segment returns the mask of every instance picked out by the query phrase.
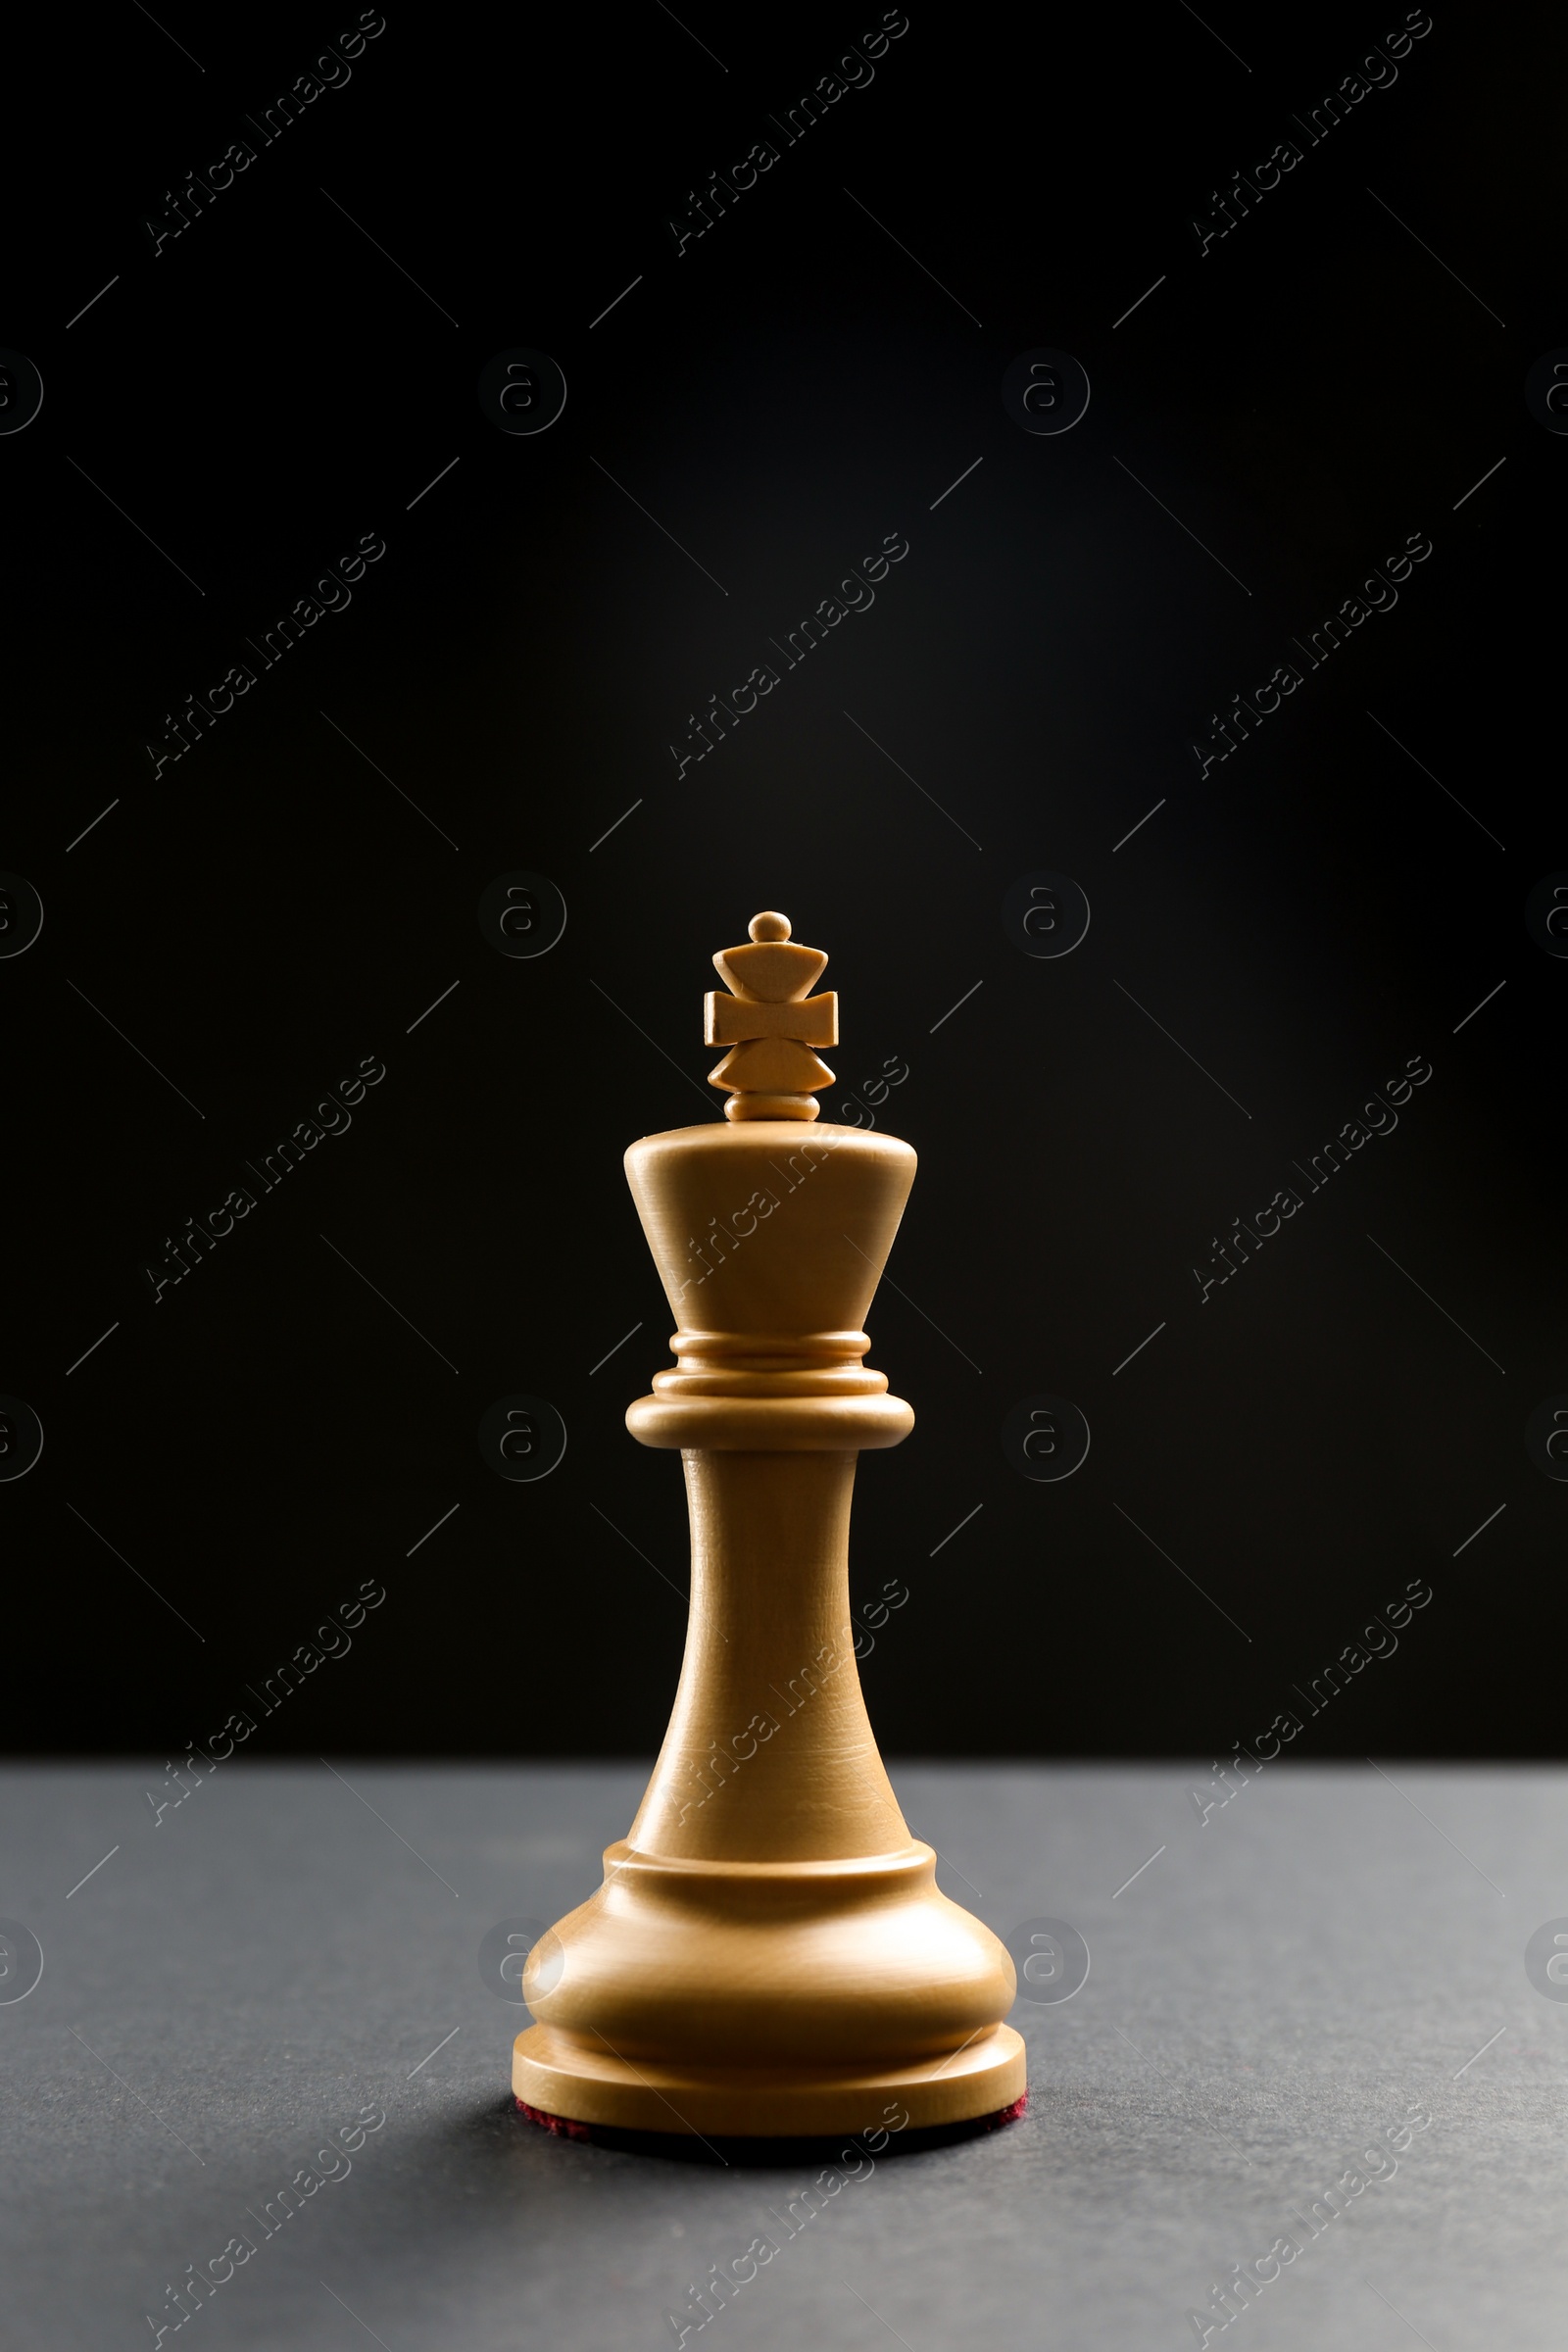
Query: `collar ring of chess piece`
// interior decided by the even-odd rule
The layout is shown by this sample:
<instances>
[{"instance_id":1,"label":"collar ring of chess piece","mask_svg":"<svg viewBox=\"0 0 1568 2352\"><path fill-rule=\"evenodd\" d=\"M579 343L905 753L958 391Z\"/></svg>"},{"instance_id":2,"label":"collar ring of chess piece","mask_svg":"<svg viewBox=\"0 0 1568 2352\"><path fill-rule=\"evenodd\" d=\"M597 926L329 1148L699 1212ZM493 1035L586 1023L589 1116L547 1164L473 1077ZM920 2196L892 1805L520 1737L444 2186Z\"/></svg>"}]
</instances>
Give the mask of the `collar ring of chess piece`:
<instances>
[{"instance_id":1,"label":"collar ring of chess piece","mask_svg":"<svg viewBox=\"0 0 1568 2352\"><path fill-rule=\"evenodd\" d=\"M750 943L715 953L711 961L730 993L710 992L705 998L705 1043L729 1049L709 1075L709 1083L726 1094L725 1115L728 1120L815 1120L819 1114L816 1093L835 1082L835 1075L813 1049L838 1044L837 993L809 994L828 961L826 954L792 941L790 918L774 910L755 914L749 926Z\"/></svg>"}]
</instances>

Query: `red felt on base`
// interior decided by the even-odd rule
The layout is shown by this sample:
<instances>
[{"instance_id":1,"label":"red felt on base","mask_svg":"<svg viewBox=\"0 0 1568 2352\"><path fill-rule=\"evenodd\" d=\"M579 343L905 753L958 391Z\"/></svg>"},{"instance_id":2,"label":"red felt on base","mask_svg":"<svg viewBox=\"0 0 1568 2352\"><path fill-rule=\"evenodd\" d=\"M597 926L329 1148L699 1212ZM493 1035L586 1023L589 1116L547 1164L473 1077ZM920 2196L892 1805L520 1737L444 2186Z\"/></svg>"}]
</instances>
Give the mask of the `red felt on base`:
<instances>
[{"instance_id":1,"label":"red felt on base","mask_svg":"<svg viewBox=\"0 0 1568 2352\"><path fill-rule=\"evenodd\" d=\"M514 2100L517 2110L526 2120L554 2134L586 2142L592 2139L592 2130L587 2124L541 2111L527 2104L518 2097Z\"/></svg>"},{"instance_id":2,"label":"red felt on base","mask_svg":"<svg viewBox=\"0 0 1568 2352\"><path fill-rule=\"evenodd\" d=\"M514 2107L525 2120L551 2133L584 2143L612 2144L625 2149L644 2144L651 2150L677 2137L672 2134L602 2128L536 2109L514 2095ZM1004 2127L1021 2117L1028 2107L1027 2088L1016 2101L1002 2110L956 2125L914 2131L904 2144L916 2147L926 2144L928 2132L958 2134L988 2132ZM791 2135L773 2139L748 2134L747 2139L758 2151L774 2145L785 2150L793 2143ZM806 2134L811 2143L855 2134ZM734 2148L738 2135L724 2135L726 2145ZM899 2142L890 2134L890 2148ZM711 2146L712 2142L703 2139L701 2145Z\"/></svg>"}]
</instances>

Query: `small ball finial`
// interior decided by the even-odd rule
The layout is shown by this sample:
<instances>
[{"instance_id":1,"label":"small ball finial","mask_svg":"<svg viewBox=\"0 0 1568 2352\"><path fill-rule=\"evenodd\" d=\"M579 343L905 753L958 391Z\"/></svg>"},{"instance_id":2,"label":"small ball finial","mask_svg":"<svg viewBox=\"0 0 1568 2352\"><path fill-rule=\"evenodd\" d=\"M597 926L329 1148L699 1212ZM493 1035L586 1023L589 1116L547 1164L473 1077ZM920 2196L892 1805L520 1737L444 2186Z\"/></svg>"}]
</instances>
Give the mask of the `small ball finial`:
<instances>
[{"instance_id":1,"label":"small ball finial","mask_svg":"<svg viewBox=\"0 0 1568 2352\"><path fill-rule=\"evenodd\" d=\"M777 943L787 941L791 938L792 925L788 917L776 911L762 911L754 916L748 926L750 939L755 943Z\"/></svg>"}]
</instances>

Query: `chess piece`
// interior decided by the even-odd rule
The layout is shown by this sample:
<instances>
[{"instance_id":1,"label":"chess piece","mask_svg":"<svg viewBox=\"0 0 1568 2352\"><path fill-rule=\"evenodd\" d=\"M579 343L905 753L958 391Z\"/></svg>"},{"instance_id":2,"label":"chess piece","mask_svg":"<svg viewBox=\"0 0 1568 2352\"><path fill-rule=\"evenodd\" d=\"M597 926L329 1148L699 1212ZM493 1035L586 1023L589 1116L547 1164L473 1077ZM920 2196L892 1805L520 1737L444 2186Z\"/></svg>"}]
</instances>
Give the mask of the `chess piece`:
<instances>
[{"instance_id":1,"label":"chess piece","mask_svg":"<svg viewBox=\"0 0 1568 2352\"><path fill-rule=\"evenodd\" d=\"M900 1444L914 1416L865 1362L864 1320L915 1174L913 1149L881 1133L820 1123L814 1091L834 1078L814 1048L837 1043L837 997L809 994L828 958L792 941L786 917L760 913L746 944L712 958L729 991L707 998L707 1042L729 1049L709 1081L726 1093L725 1120L642 1138L624 1155L631 1191L676 1319L675 1362L626 1413L640 1443L682 1452L692 1531L691 1613L684 1664L664 1743L628 1837L607 1849L604 1885L530 1952L521 1988L536 2021L514 2043L514 2092L528 2113L575 2127L770 2138L864 2130L899 2104L914 2129L958 2124L1016 2108L1025 2090L1025 2045L1004 2020L1016 1990L1011 1960L992 1932L937 1889L933 1848L910 1838L879 1756L858 1685L848 1587L848 1525L858 1451Z\"/></svg>"}]
</instances>

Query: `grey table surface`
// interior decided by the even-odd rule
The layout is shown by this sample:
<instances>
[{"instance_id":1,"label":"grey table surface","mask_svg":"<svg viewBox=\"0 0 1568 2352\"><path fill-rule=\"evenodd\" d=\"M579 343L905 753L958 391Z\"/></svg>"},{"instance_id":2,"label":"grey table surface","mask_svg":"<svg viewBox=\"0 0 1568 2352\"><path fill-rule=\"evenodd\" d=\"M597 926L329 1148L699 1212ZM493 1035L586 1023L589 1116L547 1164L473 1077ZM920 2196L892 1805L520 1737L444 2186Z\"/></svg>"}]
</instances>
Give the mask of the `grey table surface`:
<instances>
[{"instance_id":1,"label":"grey table surface","mask_svg":"<svg viewBox=\"0 0 1568 2352\"><path fill-rule=\"evenodd\" d=\"M1240 2262L1278 2271L1222 2333L1256 2352L1562 2347L1568 2340L1568 2005L1536 1989L1523 1961L1531 1933L1568 1910L1568 1774L1541 1769L1273 1768L1201 1822L1188 1791L1208 1769L895 1765L909 1825L941 1851L943 1886L1004 1934L1042 1916L1070 1922L1093 1953L1090 1978L1070 2000L1015 2008L1030 2053L1031 2106L1018 2124L967 2144L863 2162L790 2237L780 2218L820 2167L707 2168L555 2140L509 2111L509 2043L526 2016L484 1987L477 1959L484 1933L509 1917L555 1918L596 1884L600 1849L627 1826L645 1775L633 1766L405 1767L338 1762L222 1768L155 1822L164 1767L81 1765L6 1771L0 1912L38 1938L44 1974L23 1999L27 1947L13 1936L0 2000L7 2172L0 2343L112 2349L159 2340L337 2352L549 2346L622 2352L674 2344L673 2310L703 2347L1070 2347L1155 2352L1197 2342L1212 2289ZM265 2236L267 2202L365 2109L386 2117L338 2174ZM687 2289L761 2237L778 2250L699 2333ZM256 2245L183 2329L166 2293L238 2238ZM1326 2187L1377 2171L1338 2217L1304 2225ZM1396 2157L1388 2136L1415 2107L1431 2121Z\"/></svg>"}]
</instances>

